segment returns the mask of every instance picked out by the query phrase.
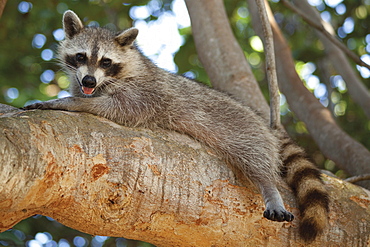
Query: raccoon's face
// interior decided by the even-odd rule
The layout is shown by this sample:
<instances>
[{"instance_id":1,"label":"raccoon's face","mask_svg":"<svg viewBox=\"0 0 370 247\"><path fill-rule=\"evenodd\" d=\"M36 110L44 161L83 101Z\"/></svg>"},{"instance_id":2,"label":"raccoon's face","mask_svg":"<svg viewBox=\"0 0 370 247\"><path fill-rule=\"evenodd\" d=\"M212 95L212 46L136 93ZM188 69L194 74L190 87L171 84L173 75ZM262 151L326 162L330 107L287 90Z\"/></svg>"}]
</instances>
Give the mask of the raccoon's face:
<instances>
[{"instance_id":1,"label":"raccoon's face","mask_svg":"<svg viewBox=\"0 0 370 247\"><path fill-rule=\"evenodd\" d=\"M112 83L124 77L132 76L130 72L130 67L125 65L135 53L132 48L134 41L138 34L138 30L134 28L129 29L116 35L112 31L101 28L90 28L84 27L81 21L75 13L71 11L66 11L63 18L63 27L67 38L62 42L59 50L59 54L62 65L69 74L74 85L71 87L76 87L85 95L93 95L96 91L99 88Z\"/></svg>"}]
</instances>

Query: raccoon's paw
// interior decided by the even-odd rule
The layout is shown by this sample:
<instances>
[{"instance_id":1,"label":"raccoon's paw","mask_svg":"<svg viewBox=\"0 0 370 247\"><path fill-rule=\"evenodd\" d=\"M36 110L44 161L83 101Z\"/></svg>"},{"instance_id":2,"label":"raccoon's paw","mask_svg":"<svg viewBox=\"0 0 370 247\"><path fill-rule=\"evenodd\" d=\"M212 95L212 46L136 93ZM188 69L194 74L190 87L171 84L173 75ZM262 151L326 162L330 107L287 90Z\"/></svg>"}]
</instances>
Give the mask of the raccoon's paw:
<instances>
[{"instance_id":1,"label":"raccoon's paw","mask_svg":"<svg viewBox=\"0 0 370 247\"><path fill-rule=\"evenodd\" d=\"M284 209L266 209L264 212L263 216L269 220L281 222L286 221L290 222L291 221L294 219L294 215L286 210Z\"/></svg>"},{"instance_id":2,"label":"raccoon's paw","mask_svg":"<svg viewBox=\"0 0 370 247\"><path fill-rule=\"evenodd\" d=\"M23 107L23 108L20 109L24 110L39 109L51 109L49 105L50 104L48 104L45 102L37 102L39 103L34 103Z\"/></svg>"}]
</instances>

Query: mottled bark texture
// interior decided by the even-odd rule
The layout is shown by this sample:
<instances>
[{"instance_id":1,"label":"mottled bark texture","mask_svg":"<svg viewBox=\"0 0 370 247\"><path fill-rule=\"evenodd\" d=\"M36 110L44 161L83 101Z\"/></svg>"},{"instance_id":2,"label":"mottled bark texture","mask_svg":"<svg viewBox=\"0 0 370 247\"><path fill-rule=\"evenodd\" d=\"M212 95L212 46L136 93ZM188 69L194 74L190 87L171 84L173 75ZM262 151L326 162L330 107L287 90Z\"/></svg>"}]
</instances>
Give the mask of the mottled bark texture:
<instances>
[{"instance_id":1,"label":"mottled bark texture","mask_svg":"<svg viewBox=\"0 0 370 247\"><path fill-rule=\"evenodd\" d=\"M177 133L160 130L154 131L139 129L130 129L113 123L105 119L87 114L56 111L30 111L26 112L7 108L0 117L0 163L0 231L7 230L21 220L35 214L40 214L52 217L62 223L77 230L96 235L118 236L150 242L158 246L304 246L297 234L299 215L292 194L283 182L279 185L287 207L298 217L291 223L272 222L262 217L264 208L262 198L253 185L234 174L230 167L217 157L213 151L188 137ZM370 201L369 192L359 187L325 176L324 180L332 198L330 226L325 232L312 246L347 246L352 243L365 243L369 241Z\"/></svg>"}]
</instances>

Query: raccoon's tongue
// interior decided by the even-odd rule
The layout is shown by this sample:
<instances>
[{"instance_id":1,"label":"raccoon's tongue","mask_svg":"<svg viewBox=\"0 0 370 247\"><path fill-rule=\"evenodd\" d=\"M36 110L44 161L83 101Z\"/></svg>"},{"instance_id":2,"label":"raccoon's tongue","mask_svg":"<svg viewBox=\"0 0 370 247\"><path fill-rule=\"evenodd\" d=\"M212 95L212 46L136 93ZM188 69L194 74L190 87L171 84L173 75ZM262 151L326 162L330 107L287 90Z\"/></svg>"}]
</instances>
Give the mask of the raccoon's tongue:
<instances>
[{"instance_id":1,"label":"raccoon's tongue","mask_svg":"<svg viewBox=\"0 0 370 247\"><path fill-rule=\"evenodd\" d=\"M92 94L94 92L95 88L91 88L82 86L82 90L84 94Z\"/></svg>"}]
</instances>

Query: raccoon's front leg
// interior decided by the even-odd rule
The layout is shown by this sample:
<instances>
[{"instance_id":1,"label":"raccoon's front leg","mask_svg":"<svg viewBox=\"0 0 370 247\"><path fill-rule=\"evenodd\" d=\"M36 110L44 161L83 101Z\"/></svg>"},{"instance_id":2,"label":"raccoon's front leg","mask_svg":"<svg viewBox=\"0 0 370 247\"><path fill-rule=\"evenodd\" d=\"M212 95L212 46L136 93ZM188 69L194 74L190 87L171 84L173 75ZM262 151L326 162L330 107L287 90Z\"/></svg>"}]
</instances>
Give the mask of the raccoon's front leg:
<instances>
[{"instance_id":1,"label":"raccoon's front leg","mask_svg":"<svg viewBox=\"0 0 370 247\"><path fill-rule=\"evenodd\" d=\"M35 109L40 109L45 110L49 109L58 110L72 111L85 112L91 113L97 115L97 108L93 106L99 103L95 101L102 101L98 97L90 98L67 97L65 98L51 100L43 102L40 102L25 106L25 107L22 108L26 110Z\"/></svg>"},{"instance_id":2,"label":"raccoon's front leg","mask_svg":"<svg viewBox=\"0 0 370 247\"><path fill-rule=\"evenodd\" d=\"M37 103L26 106L23 109L27 110L32 109L41 109L45 110L49 109L82 112L90 113L102 117L106 118L116 123L134 127L135 126L144 125L148 125L149 120L156 113L142 106L146 104L135 104L135 102L129 99L125 101L125 97L114 95L103 95L98 97L90 97L86 98L74 97L69 97L42 102Z\"/></svg>"},{"instance_id":3,"label":"raccoon's front leg","mask_svg":"<svg viewBox=\"0 0 370 247\"><path fill-rule=\"evenodd\" d=\"M113 98L107 95L102 95L104 96L83 98L79 97L69 97L41 102L32 104L24 107L25 110L36 109L49 110L47 109L68 111L83 112L90 113L99 116L104 117L119 124L123 124L125 118L133 118L126 112L128 111L122 112L126 108L122 107L118 107L121 102L116 102Z\"/></svg>"}]
</instances>

